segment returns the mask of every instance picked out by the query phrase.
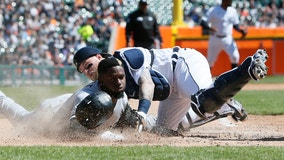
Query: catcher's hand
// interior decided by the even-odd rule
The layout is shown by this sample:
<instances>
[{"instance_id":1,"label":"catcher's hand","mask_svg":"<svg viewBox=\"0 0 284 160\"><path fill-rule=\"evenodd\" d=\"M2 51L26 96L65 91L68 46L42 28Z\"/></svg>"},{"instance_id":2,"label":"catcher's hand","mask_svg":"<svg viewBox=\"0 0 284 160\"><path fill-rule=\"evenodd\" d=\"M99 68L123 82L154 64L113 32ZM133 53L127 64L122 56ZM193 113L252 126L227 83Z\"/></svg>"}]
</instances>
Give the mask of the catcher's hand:
<instances>
[{"instance_id":1,"label":"catcher's hand","mask_svg":"<svg viewBox=\"0 0 284 160\"><path fill-rule=\"evenodd\" d=\"M142 132L140 131L145 130L150 131L156 124L156 117L155 117L151 115L146 115L145 113L141 112L137 112L137 111L133 109L128 105L122 114L118 122L117 122L115 127L127 127L136 128L138 132Z\"/></svg>"},{"instance_id":2,"label":"catcher's hand","mask_svg":"<svg viewBox=\"0 0 284 160\"><path fill-rule=\"evenodd\" d=\"M122 127L122 128L124 127L137 128L138 125L142 123L141 121L142 117L139 115L138 115L136 111L132 109L128 104L124 111L121 115L119 121L117 122L115 127Z\"/></svg>"},{"instance_id":3,"label":"catcher's hand","mask_svg":"<svg viewBox=\"0 0 284 160\"><path fill-rule=\"evenodd\" d=\"M247 33L247 28L245 28L241 30L242 37L241 35L240 39L244 39L246 37Z\"/></svg>"},{"instance_id":4,"label":"catcher's hand","mask_svg":"<svg viewBox=\"0 0 284 160\"><path fill-rule=\"evenodd\" d=\"M156 117L152 116L153 115L146 114L143 112L139 112L138 110L137 114L142 117L141 120L142 121L138 121L141 123L138 124L137 131L140 132L143 130L150 131L156 126L156 119L157 121Z\"/></svg>"}]
</instances>

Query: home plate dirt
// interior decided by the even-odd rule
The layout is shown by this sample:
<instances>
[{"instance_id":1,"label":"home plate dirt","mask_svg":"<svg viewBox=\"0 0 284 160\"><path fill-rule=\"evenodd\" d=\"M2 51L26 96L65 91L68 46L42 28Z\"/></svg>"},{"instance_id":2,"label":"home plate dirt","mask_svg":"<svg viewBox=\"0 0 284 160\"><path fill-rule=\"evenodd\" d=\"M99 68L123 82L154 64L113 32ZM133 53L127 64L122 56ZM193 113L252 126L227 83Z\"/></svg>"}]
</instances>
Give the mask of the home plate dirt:
<instances>
[{"instance_id":1,"label":"home plate dirt","mask_svg":"<svg viewBox=\"0 0 284 160\"><path fill-rule=\"evenodd\" d=\"M0 146L49 146L53 145L64 146L123 146L146 145L155 146L159 145L172 146L244 146L284 146L284 115L270 116L249 115L248 120L244 122L236 122L230 117L224 118L190 130L185 132L183 137L164 137L151 133L145 132L137 133L134 129L114 130L108 130L91 136L75 137L77 138L64 137L60 138L34 137L19 135L7 119L0 119ZM158 103L154 102L153 106L149 112L155 115ZM131 106L137 106L137 101L130 101ZM243 89L252 89L256 86L248 86ZM261 86L266 89L267 86ZM276 88L279 89L279 84ZM257 90L260 87L256 87Z\"/></svg>"}]
</instances>

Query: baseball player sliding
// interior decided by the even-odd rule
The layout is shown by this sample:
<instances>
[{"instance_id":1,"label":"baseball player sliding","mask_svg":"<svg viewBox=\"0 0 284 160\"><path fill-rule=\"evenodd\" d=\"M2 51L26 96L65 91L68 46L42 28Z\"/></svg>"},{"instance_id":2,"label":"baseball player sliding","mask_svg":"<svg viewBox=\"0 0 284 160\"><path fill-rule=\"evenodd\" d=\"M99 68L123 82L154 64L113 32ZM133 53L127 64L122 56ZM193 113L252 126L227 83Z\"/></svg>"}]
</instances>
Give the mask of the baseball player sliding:
<instances>
[{"instance_id":1,"label":"baseball player sliding","mask_svg":"<svg viewBox=\"0 0 284 160\"><path fill-rule=\"evenodd\" d=\"M0 91L0 113L6 117L20 133L32 135L31 134L58 137L75 133L96 133L107 129L110 127L135 127L141 123L141 117L133 110L129 106L127 97L124 92L125 86L125 75L124 70L120 61L114 58L106 58L99 63L98 70L98 81L92 82L81 89L80 89L73 94L67 94L43 101L38 108L30 112L28 111L8 97ZM148 116L144 121L146 120L154 121L145 123L146 124L155 123L155 117Z\"/></svg>"}]
</instances>

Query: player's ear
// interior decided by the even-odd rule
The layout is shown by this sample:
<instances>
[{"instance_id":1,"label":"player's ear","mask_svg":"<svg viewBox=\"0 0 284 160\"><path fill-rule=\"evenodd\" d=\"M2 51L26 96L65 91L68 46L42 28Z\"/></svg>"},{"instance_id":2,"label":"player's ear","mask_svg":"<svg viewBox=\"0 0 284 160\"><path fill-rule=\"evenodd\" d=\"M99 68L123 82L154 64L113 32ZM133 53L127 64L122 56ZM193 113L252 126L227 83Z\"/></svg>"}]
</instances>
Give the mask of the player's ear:
<instances>
[{"instance_id":1,"label":"player's ear","mask_svg":"<svg viewBox=\"0 0 284 160\"><path fill-rule=\"evenodd\" d=\"M96 54L98 55L94 55L100 60L103 58L101 54Z\"/></svg>"}]
</instances>

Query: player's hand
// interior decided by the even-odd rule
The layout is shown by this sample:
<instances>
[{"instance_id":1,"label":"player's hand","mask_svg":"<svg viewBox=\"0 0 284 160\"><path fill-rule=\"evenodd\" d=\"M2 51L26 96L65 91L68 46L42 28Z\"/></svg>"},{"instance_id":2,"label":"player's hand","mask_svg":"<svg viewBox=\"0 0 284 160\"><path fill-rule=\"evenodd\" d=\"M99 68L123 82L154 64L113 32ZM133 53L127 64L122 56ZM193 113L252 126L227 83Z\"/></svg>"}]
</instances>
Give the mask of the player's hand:
<instances>
[{"instance_id":1,"label":"player's hand","mask_svg":"<svg viewBox=\"0 0 284 160\"><path fill-rule=\"evenodd\" d=\"M137 127L137 131L140 132L143 130L150 131L156 126L156 122L157 118L154 116L143 113L145 112L138 111L137 113L141 118L139 122Z\"/></svg>"},{"instance_id":2,"label":"player's hand","mask_svg":"<svg viewBox=\"0 0 284 160\"><path fill-rule=\"evenodd\" d=\"M160 49L161 49L163 45L163 43L160 43L160 47L159 45Z\"/></svg>"},{"instance_id":3,"label":"player's hand","mask_svg":"<svg viewBox=\"0 0 284 160\"><path fill-rule=\"evenodd\" d=\"M242 29L241 32L242 34L241 39L244 39L246 37L247 33L247 29Z\"/></svg>"},{"instance_id":4,"label":"player's hand","mask_svg":"<svg viewBox=\"0 0 284 160\"><path fill-rule=\"evenodd\" d=\"M139 117L139 120L137 126L137 131L140 132L143 130L145 123L144 119L146 116L147 115L143 112L140 112L138 111L136 112L138 117Z\"/></svg>"},{"instance_id":5,"label":"player's hand","mask_svg":"<svg viewBox=\"0 0 284 160\"><path fill-rule=\"evenodd\" d=\"M214 34L216 32L217 32L216 28L212 27L210 28L210 32Z\"/></svg>"}]
</instances>

